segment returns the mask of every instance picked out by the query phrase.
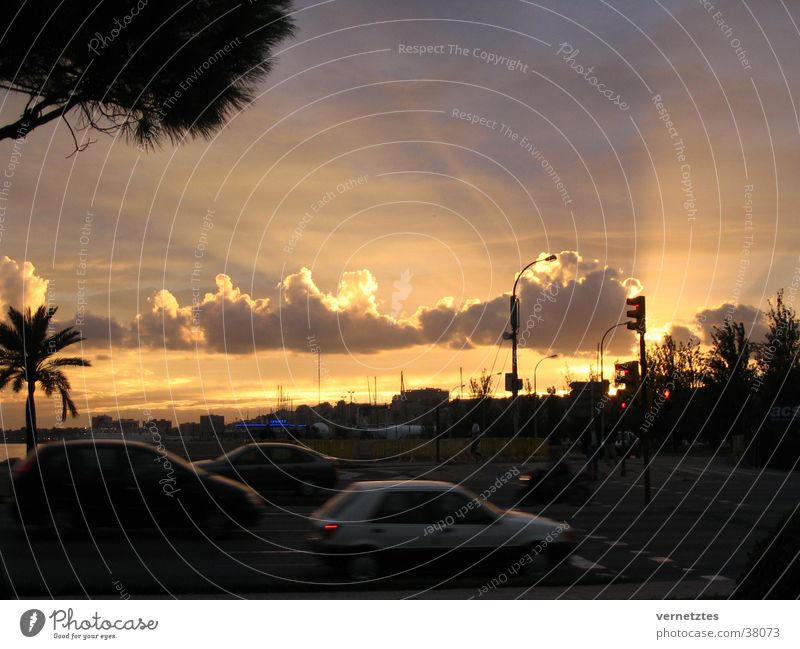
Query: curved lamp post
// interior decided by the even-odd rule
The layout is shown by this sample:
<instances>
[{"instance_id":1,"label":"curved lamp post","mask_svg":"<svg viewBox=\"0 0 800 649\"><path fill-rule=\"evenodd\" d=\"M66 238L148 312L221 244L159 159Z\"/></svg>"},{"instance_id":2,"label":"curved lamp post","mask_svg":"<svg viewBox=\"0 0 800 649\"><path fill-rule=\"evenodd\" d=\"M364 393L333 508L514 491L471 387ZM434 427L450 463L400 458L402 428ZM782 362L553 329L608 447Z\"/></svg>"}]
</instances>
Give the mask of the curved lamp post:
<instances>
[{"instance_id":1,"label":"curved lamp post","mask_svg":"<svg viewBox=\"0 0 800 649\"><path fill-rule=\"evenodd\" d=\"M511 332L503 336L512 340L512 370L511 374L512 386L512 404L513 434L515 438L518 432L519 418L518 402L519 386L517 358L517 339L519 324L519 301L516 295L517 286L523 274L531 267L535 264L544 261L553 261L557 259L557 255L551 254L545 257L536 259L525 266L519 273L514 283L510 300L510 316Z\"/></svg>"}]
</instances>

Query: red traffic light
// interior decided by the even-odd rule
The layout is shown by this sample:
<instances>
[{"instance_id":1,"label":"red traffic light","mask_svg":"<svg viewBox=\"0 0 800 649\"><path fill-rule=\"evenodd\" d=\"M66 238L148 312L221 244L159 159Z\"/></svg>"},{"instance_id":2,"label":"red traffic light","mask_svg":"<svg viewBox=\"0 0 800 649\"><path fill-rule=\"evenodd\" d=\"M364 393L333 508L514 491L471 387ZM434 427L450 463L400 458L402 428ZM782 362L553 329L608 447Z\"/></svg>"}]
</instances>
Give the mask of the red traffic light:
<instances>
[{"instance_id":1,"label":"red traffic light","mask_svg":"<svg viewBox=\"0 0 800 649\"><path fill-rule=\"evenodd\" d=\"M627 323L627 328L633 330L639 331L640 333L644 333L645 325L645 296L639 296L626 299L626 304L632 308L626 311L626 316L633 319L633 322Z\"/></svg>"},{"instance_id":2,"label":"red traffic light","mask_svg":"<svg viewBox=\"0 0 800 649\"><path fill-rule=\"evenodd\" d=\"M622 401L620 404L621 409L626 409L628 404L627 403L626 401Z\"/></svg>"},{"instance_id":3,"label":"red traffic light","mask_svg":"<svg viewBox=\"0 0 800 649\"><path fill-rule=\"evenodd\" d=\"M663 392L663 396L665 400L666 400L670 399L671 395L671 390L669 389L665 389Z\"/></svg>"}]
</instances>

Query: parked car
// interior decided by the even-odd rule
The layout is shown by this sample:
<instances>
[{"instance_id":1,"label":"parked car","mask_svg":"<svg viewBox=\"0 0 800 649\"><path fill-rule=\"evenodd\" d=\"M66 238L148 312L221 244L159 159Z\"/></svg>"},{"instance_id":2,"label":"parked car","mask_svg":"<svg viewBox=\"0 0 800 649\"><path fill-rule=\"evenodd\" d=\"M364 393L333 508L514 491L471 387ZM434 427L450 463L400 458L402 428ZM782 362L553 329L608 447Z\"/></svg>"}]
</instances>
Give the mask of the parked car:
<instances>
[{"instance_id":1,"label":"parked car","mask_svg":"<svg viewBox=\"0 0 800 649\"><path fill-rule=\"evenodd\" d=\"M316 452L310 449L287 443L255 443L242 446L213 460L197 461L195 465L207 471L241 481L261 493L280 491L294 491L303 496L312 496L321 490L331 491L338 483L338 472L336 460Z\"/></svg>"},{"instance_id":2,"label":"parked car","mask_svg":"<svg viewBox=\"0 0 800 649\"><path fill-rule=\"evenodd\" d=\"M261 497L250 488L223 477L210 475L171 453L143 443L118 440L81 440L43 444L14 466L12 477L16 500L11 504L12 512L22 523L45 527L49 531L65 534L87 525L93 530L99 527L125 528L199 528L210 534L218 535L237 527L254 525L265 507Z\"/></svg>"},{"instance_id":3,"label":"parked car","mask_svg":"<svg viewBox=\"0 0 800 649\"><path fill-rule=\"evenodd\" d=\"M428 572L438 570L472 570L498 566L506 567L521 559L530 558L520 564L528 570L541 570L543 562L549 566L571 554L575 541L574 534L567 524L517 511L503 511L464 488L446 482L414 480L361 482L354 483L326 503L310 517L312 530L308 538L311 547L326 564L345 570L349 578L358 581L372 580L387 572L396 574L409 569L419 568Z\"/></svg>"}]
</instances>

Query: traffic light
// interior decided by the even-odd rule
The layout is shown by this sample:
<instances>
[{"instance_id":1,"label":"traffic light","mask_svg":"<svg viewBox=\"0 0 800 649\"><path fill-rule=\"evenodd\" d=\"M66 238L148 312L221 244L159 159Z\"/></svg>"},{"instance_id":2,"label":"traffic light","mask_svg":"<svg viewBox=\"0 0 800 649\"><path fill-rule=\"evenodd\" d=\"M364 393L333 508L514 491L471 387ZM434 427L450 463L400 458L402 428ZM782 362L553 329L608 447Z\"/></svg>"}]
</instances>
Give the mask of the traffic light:
<instances>
[{"instance_id":1,"label":"traffic light","mask_svg":"<svg viewBox=\"0 0 800 649\"><path fill-rule=\"evenodd\" d=\"M633 319L632 322L628 322L626 325L629 330L633 330L644 335L646 326L645 321L645 297L640 295L636 297L626 299L626 304L632 308L626 311L626 316Z\"/></svg>"},{"instance_id":2,"label":"traffic light","mask_svg":"<svg viewBox=\"0 0 800 649\"><path fill-rule=\"evenodd\" d=\"M630 386L637 386L639 382L639 365L638 361L628 361L621 363L615 363L615 382L617 385Z\"/></svg>"}]
</instances>

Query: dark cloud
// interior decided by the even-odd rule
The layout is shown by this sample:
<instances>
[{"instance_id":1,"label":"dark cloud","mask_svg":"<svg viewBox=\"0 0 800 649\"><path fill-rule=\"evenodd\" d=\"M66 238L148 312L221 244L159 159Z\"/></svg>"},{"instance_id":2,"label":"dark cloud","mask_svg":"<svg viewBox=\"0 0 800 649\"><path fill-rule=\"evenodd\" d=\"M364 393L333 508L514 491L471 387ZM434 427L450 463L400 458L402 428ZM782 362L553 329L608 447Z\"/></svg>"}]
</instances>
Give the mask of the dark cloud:
<instances>
[{"instance_id":1,"label":"dark cloud","mask_svg":"<svg viewBox=\"0 0 800 649\"><path fill-rule=\"evenodd\" d=\"M66 322L63 326L72 326L79 331L85 339L82 344L86 348L90 348L125 345L129 343L131 333L129 325L120 324L116 319L89 313L77 315L73 322Z\"/></svg>"},{"instance_id":2,"label":"dark cloud","mask_svg":"<svg viewBox=\"0 0 800 649\"><path fill-rule=\"evenodd\" d=\"M754 306L742 304L723 303L715 307L699 311L695 317L695 321L702 332L704 342L710 344L712 331L714 326L720 326L727 320L744 323L745 329L751 341L756 342L763 342L767 331L767 325L765 315L761 310Z\"/></svg>"},{"instance_id":3,"label":"dark cloud","mask_svg":"<svg viewBox=\"0 0 800 649\"><path fill-rule=\"evenodd\" d=\"M601 266L597 261L585 261L574 251L563 251L554 262L541 264L520 280L518 290L520 301L520 328L519 345L543 352L551 351L569 355L594 351L605 329L624 318L625 300L632 287L639 288L638 280L627 277L619 270ZM473 303L458 307L443 300L433 308L423 307L415 315L426 341L481 345L494 344L508 327L510 300L507 294L485 303ZM606 350L626 353L634 343L633 334L622 328L607 339Z\"/></svg>"},{"instance_id":4,"label":"dark cloud","mask_svg":"<svg viewBox=\"0 0 800 649\"><path fill-rule=\"evenodd\" d=\"M253 297L234 285L229 275L216 275L216 291L197 298L195 307L180 304L167 289L153 295L151 311L138 315L132 344L183 349L197 345L214 352L241 353L269 349L307 351L318 348L325 353L371 353L425 344L454 349L497 344L508 327L509 295L501 295L487 302L473 300L458 304L450 297L441 298L434 306L420 308L409 319L397 319L379 312L376 296L378 285L370 270L345 272L335 293L325 293L315 283L310 270L305 268L286 277L276 289L277 300ZM518 294L520 298L520 346L569 354L593 351L604 330L622 317L630 288L639 288L638 281L594 261L584 261L576 252L563 251L554 262L542 264L519 280ZM631 333L621 329L607 344L608 351L627 352L634 341Z\"/></svg>"}]
</instances>

